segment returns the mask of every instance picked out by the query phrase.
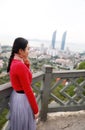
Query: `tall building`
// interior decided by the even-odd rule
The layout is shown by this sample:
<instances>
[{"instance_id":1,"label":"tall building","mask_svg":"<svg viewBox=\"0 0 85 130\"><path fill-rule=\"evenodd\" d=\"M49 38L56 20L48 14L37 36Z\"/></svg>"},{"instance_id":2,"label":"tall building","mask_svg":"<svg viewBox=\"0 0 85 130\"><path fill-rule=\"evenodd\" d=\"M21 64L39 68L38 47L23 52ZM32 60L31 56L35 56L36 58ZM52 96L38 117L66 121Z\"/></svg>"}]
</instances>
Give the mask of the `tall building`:
<instances>
[{"instance_id":1,"label":"tall building","mask_svg":"<svg viewBox=\"0 0 85 130\"><path fill-rule=\"evenodd\" d=\"M41 54L44 54L45 48L43 43L42 42L40 49Z\"/></svg>"},{"instance_id":2,"label":"tall building","mask_svg":"<svg viewBox=\"0 0 85 130\"><path fill-rule=\"evenodd\" d=\"M52 44L52 49L56 49L55 48L56 36L56 29L53 33L52 38L52 43L51 46Z\"/></svg>"},{"instance_id":3,"label":"tall building","mask_svg":"<svg viewBox=\"0 0 85 130\"><path fill-rule=\"evenodd\" d=\"M66 31L63 33L61 45L61 50L64 50L65 46L65 44L67 32Z\"/></svg>"}]
</instances>

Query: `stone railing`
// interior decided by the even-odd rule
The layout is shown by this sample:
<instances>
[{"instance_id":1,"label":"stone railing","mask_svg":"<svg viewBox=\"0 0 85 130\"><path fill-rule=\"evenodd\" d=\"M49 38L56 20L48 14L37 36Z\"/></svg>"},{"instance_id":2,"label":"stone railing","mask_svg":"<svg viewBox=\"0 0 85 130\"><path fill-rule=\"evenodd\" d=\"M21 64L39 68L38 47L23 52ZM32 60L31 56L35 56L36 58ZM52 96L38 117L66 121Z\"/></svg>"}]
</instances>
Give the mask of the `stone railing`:
<instances>
[{"instance_id":1,"label":"stone railing","mask_svg":"<svg viewBox=\"0 0 85 130\"><path fill-rule=\"evenodd\" d=\"M36 94L36 98L39 106L40 112L40 117L42 121L46 121L47 117L47 113L50 112L67 111L71 111L84 110L85 108L85 70L81 70L65 71L53 71L52 67L48 66L45 66L43 69L43 71L35 74L33 74L33 79L32 84L33 90L34 90ZM9 98L12 91L12 88L10 83L5 83L7 84L0 85L0 114L4 108L7 107L8 107Z\"/></svg>"}]
</instances>

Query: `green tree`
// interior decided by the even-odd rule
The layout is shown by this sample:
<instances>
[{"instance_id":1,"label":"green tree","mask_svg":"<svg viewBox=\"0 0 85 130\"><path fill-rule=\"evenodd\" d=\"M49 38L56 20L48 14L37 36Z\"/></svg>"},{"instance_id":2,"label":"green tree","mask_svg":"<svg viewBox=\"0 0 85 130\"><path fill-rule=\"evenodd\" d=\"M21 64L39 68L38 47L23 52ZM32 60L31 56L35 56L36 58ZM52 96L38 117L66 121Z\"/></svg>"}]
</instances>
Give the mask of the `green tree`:
<instances>
[{"instance_id":1,"label":"green tree","mask_svg":"<svg viewBox=\"0 0 85 130\"><path fill-rule=\"evenodd\" d=\"M77 69L85 69L85 61L84 61L80 63Z\"/></svg>"},{"instance_id":2,"label":"green tree","mask_svg":"<svg viewBox=\"0 0 85 130\"><path fill-rule=\"evenodd\" d=\"M78 70L85 69L85 61L81 62L77 68ZM81 77L76 81L79 83L81 83L84 79L85 78Z\"/></svg>"}]
</instances>

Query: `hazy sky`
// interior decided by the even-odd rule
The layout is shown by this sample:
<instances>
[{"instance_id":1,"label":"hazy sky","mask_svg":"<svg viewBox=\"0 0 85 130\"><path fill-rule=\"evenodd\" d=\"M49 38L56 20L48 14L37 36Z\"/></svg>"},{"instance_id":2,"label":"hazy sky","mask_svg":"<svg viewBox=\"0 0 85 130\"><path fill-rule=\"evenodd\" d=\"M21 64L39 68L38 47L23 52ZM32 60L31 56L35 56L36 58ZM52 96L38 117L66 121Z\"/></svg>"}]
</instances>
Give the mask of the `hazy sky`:
<instances>
[{"instance_id":1,"label":"hazy sky","mask_svg":"<svg viewBox=\"0 0 85 130\"><path fill-rule=\"evenodd\" d=\"M52 34L54 30L57 30L56 40L59 41L61 41L62 35L64 31L67 31L67 35L66 42L74 44L75 42L75 47L82 46L84 51L85 39L85 0L0 0L0 43L3 44L12 44L13 41L15 37L22 36L29 39L30 38L34 38L51 40L52 38Z\"/></svg>"}]
</instances>

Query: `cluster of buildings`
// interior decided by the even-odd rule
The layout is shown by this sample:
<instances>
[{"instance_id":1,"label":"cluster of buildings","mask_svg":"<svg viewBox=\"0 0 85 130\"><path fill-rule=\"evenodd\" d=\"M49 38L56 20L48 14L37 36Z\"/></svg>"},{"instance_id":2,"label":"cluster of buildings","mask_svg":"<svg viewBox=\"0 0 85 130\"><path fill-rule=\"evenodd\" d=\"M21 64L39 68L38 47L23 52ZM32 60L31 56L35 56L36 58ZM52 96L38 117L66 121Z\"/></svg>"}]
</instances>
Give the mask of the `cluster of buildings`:
<instances>
[{"instance_id":1,"label":"cluster of buildings","mask_svg":"<svg viewBox=\"0 0 85 130\"><path fill-rule=\"evenodd\" d=\"M65 49L65 45L67 32L65 31L63 34L62 38L61 45L60 49L56 48L56 29L53 33L52 38L51 45L47 47L44 46L45 44L46 43L42 44L40 42L41 46L37 47L31 46L30 49L29 57L32 58L36 59L37 60L49 59L50 62L54 64L60 68L69 69L74 69L77 64L80 63L80 62L85 60L85 53L82 54L82 55L79 53L71 52L69 48ZM1 43L0 46L0 68L2 68L4 63L3 64L3 60L4 58L8 59L10 55L11 51L11 46L1 46Z\"/></svg>"},{"instance_id":2,"label":"cluster of buildings","mask_svg":"<svg viewBox=\"0 0 85 130\"><path fill-rule=\"evenodd\" d=\"M81 56L80 53L74 53L72 52L68 49L65 51L60 50L56 49L48 48L44 48L44 45L42 49L42 44L40 48L39 47L37 48L38 47L31 48L29 55L30 58L33 58L37 60L49 59L50 62L61 68L67 69L71 70L74 69L75 66L77 66L77 64L84 60L85 60L85 54Z\"/></svg>"}]
</instances>

